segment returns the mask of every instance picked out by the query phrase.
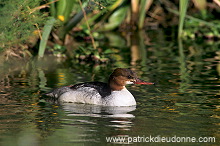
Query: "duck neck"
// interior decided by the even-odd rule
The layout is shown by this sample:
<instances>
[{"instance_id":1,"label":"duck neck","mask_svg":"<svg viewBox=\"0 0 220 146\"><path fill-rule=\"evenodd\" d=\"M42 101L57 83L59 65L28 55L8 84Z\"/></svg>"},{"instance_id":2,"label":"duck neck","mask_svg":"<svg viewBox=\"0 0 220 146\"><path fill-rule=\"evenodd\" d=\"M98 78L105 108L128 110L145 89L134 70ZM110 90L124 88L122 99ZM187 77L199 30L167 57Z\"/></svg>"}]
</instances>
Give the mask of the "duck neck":
<instances>
[{"instance_id":1,"label":"duck neck","mask_svg":"<svg viewBox=\"0 0 220 146\"><path fill-rule=\"evenodd\" d=\"M114 78L110 78L108 84L109 82L109 85L112 91L119 91L126 88L124 84L119 83L121 82L116 82L118 81Z\"/></svg>"}]
</instances>

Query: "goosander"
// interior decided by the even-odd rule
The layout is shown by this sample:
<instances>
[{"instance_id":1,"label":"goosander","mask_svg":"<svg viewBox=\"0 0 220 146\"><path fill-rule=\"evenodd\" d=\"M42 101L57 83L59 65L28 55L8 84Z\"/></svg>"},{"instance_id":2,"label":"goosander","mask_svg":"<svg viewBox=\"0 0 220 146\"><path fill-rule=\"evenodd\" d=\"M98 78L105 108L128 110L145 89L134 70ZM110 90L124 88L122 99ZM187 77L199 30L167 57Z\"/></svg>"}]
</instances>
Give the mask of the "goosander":
<instances>
[{"instance_id":1,"label":"goosander","mask_svg":"<svg viewBox=\"0 0 220 146\"><path fill-rule=\"evenodd\" d=\"M118 68L113 71L109 78L108 83L98 82L91 82L81 83L73 85L61 87L56 89L51 92L46 94L48 96L52 97L56 99L60 102L75 103L84 103L100 105L109 106L131 106L136 105L136 103L135 99L131 93L126 89L125 85L128 84L138 84L151 85L155 83L150 82L146 82L142 80L137 77L136 73L129 69L123 68Z\"/></svg>"}]
</instances>

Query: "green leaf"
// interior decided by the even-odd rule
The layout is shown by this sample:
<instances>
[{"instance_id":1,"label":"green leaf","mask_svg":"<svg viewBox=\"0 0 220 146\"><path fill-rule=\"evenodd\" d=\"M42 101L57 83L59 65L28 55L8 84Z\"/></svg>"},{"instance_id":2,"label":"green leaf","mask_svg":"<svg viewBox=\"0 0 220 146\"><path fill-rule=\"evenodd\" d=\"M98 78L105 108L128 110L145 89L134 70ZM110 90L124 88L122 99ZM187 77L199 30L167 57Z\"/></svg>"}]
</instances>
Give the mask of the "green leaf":
<instances>
[{"instance_id":1,"label":"green leaf","mask_svg":"<svg viewBox=\"0 0 220 146\"><path fill-rule=\"evenodd\" d=\"M67 0L66 3L66 7L64 13L64 22L67 22L69 19L71 13L74 5L74 1L72 0Z\"/></svg>"},{"instance_id":2,"label":"green leaf","mask_svg":"<svg viewBox=\"0 0 220 146\"><path fill-rule=\"evenodd\" d=\"M128 8L128 6L123 6L125 7L122 7L114 12L109 18L109 22L108 23L104 25L102 29L99 30L101 31L105 31L112 30L119 26L124 20L127 14Z\"/></svg>"},{"instance_id":3,"label":"green leaf","mask_svg":"<svg viewBox=\"0 0 220 146\"><path fill-rule=\"evenodd\" d=\"M59 0L57 3L57 16L64 16L65 8L66 10L66 4L67 6L66 0Z\"/></svg>"},{"instance_id":4,"label":"green leaf","mask_svg":"<svg viewBox=\"0 0 220 146\"><path fill-rule=\"evenodd\" d=\"M53 26L56 20L55 18L52 18L48 20L45 25L43 30L42 39L40 42L39 50L38 52L38 56L39 58L44 56L44 51L45 53L46 46L49 36L49 35L51 32Z\"/></svg>"}]
</instances>

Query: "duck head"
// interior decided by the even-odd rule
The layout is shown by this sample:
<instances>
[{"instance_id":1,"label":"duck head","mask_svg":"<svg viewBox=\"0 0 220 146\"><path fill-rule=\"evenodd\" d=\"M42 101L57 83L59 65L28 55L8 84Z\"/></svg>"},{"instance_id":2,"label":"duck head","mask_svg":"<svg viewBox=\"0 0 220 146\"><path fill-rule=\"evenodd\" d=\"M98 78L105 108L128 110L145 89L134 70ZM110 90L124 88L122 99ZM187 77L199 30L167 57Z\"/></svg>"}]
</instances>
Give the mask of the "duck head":
<instances>
[{"instance_id":1,"label":"duck head","mask_svg":"<svg viewBox=\"0 0 220 146\"><path fill-rule=\"evenodd\" d=\"M135 72L129 69L125 68L117 68L117 70L116 68L110 76L109 79L109 84L112 90L120 90L124 89L126 84L137 84L147 85L151 85L155 84L151 82L147 82L142 80L138 78Z\"/></svg>"}]
</instances>

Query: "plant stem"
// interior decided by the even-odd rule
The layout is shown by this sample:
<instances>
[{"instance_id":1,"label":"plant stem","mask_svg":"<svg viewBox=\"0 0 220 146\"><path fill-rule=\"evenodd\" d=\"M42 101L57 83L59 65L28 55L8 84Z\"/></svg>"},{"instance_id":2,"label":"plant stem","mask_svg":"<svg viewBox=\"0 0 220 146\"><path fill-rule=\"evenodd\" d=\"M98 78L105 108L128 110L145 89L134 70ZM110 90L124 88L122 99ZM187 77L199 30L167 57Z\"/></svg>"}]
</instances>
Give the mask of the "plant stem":
<instances>
[{"instance_id":1,"label":"plant stem","mask_svg":"<svg viewBox=\"0 0 220 146\"><path fill-rule=\"evenodd\" d=\"M92 35L90 27L88 21L86 13L82 5L82 4L81 0L79 0L79 3L84 15L84 16L88 30L89 30L89 34L91 38L94 50L95 48L96 50L96 47L93 35Z\"/></svg>"},{"instance_id":2,"label":"plant stem","mask_svg":"<svg viewBox=\"0 0 220 146\"><path fill-rule=\"evenodd\" d=\"M138 14L139 8L139 0L131 0L131 25L133 28L134 30L136 25L137 26L138 15L140 14Z\"/></svg>"},{"instance_id":3,"label":"plant stem","mask_svg":"<svg viewBox=\"0 0 220 146\"><path fill-rule=\"evenodd\" d=\"M47 3L40 6L36 7L32 9L31 10L29 14L31 14L35 12L37 10L43 9L44 8L49 7L50 3L52 5L54 5L54 3L60 0L56 0L52 1L51 1ZM54 13L55 13L53 9L52 16L53 14ZM54 10L53 6L52 7Z\"/></svg>"},{"instance_id":4,"label":"plant stem","mask_svg":"<svg viewBox=\"0 0 220 146\"><path fill-rule=\"evenodd\" d=\"M188 0L180 0L179 3L179 14L180 12L179 21L178 36L178 38L180 38L182 34L183 31L184 19L186 15L186 12L188 4Z\"/></svg>"},{"instance_id":5,"label":"plant stem","mask_svg":"<svg viewBox=\"0 0 220 146\"><path fill-rule=\"evenodd\" d=\"M187 15L185 17L194 21L201 23L210 27L220 28L220 26L215 24L215 23L208 22L194 17ZM178 11L168 8L167 9L167 10L177 15L180 15Z\"/></svg>"},{"instance_id":6,"label":"plant stem","mask_svg":"<svg viewBox=\"0 0 220 146\"><path fill-rule=\"evenodd\" d=\"M138 28L141 29L144 27L144 22L146 13L148 10L153 1L151 0L141 0L140 3L139 17Z\"/></svg>"}]
</instances>

